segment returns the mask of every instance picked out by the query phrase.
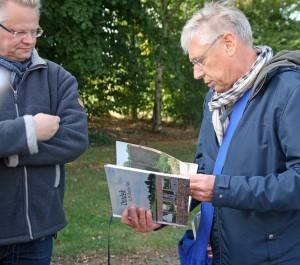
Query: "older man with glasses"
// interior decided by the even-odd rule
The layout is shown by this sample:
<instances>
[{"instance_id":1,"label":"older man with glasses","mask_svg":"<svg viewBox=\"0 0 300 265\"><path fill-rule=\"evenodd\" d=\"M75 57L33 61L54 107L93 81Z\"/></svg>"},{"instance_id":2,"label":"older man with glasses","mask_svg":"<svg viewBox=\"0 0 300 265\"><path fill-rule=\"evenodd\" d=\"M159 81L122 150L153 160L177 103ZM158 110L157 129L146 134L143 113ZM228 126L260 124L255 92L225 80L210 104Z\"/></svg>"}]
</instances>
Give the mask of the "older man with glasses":
<instances>
[{"instance_id":1,"label":"older man with glasses","mask_svg":"<svg viewBox=\"0 0 300 265\"><path fill-rule=\"evenodd\" d=\"M265 46L253 46L251 27L245 15L238 9L226 1L207 4L188 21L182 30L181 41L183 49L188 55L193 67L194 78L201 80L210 88L205 100L203 116L195 160L199 166L197 175L190 176L190 192L195 202L201 202L201 220L196 239L191 237L192 233L187 233L180 242L181 258L182 264L197 265L213 264L218 265L257 265L278 264L293 265L300 264L300 239L299 235L300 219L300 144L299 136L300 126L300 51L283 51L273 56L272 48ZM137 230L145 232L157 229L158 225L152 222L150 213L140 209L130 208L123 213L123 222ZM212 245L212 255L207 256L207 245Z\"/></svg>"},{"instance_id":2,"label":"older man with glasses","mask_svg":"<svg viewBox=\"0 0 300 265\"><path fill-rule=\"evenodd\" d=\"M75 78L60 66L39 56L35 48L37 38L41 36L43 31L39 25L39 12L40 4L39 0L0 0L0 147L0 264L37 265L50 265L52 252L52 239L55 234L66 225L63 207L63 201L65 181L64 164L75 159L86 149L88 143L86 114L78 99L77 82Z\"/></svg>"}]
</instances>

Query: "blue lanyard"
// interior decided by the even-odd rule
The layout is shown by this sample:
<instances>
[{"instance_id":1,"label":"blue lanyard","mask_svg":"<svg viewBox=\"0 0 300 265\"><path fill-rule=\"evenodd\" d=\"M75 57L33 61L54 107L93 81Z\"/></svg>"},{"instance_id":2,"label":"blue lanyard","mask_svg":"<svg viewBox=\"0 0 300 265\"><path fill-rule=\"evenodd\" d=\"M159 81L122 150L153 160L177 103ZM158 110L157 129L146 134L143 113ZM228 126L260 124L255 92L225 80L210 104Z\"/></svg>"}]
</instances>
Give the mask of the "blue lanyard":
<instances>
[{"instance_id":1,"label":"blue lanyard","mask_svg":"<svg viewBox=\"0 0 300 265\"><path fill-rule=\"evenodd\" d=\"M239 122L242 116L246 106L249 98L251 94L251 90L249 90L234 104L232 111L229 124L225 134L217 156L213 172L214 176L215 175L221 174L223 169L229 145ZM211 229L214 211L214 208L211 203L205 202L201 202L201 223L198 228L196 241L198 241L197 243L199 252L198 254L198 262L200 262L196 264L211 265L212 261L207 255L207 248L210 236Z\"/></svg>"},{"instance_id":2,"label":"blue lanyard","mask_svg":"<svg viewBox=\"0 0 300 265\"><path fill-rule=\"evenodd\" d=\"M231 115L229 124L225 134L217 156L213 172L214 175L219 174L223 173L222 172L226 157L229 145L236 128L242 116L247 103L249 98L251 94L251 90L248 90L235 104L233 107Z\"/></svg>"}]
</instances>

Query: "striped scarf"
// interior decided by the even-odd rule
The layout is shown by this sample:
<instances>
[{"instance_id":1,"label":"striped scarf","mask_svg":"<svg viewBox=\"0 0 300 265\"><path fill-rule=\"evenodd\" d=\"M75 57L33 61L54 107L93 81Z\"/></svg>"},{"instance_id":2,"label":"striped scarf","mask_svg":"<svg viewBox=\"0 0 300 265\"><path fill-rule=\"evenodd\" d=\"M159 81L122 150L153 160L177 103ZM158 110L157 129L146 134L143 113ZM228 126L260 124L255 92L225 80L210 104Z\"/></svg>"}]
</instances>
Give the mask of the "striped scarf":
<instances>
[{"instance_id":1,"label":"striped scarf","mask_svg":"<svg viewBox=\"0 0 300 265\"><path fill-rule=\"evenodd\" d=\"M239 79L234 84L231 89L223 93L219 93L215 92L211 99L212 100L208 103L209 109L212 113L212 120L213 126L220 146L223 139L224 132L225 133L229 123L229 119L228 116L232 107L238 99L240 99L247 90L250 89L263 66L272 58L273 52L271 48L267 46L256 46L256 48L258 55L257 59L251 67L251 69Z\"/></svg>"},{"instance_id":2,"label":"striped scarf","mask_svg":"<svg viewBox=\"0 0 300 265\"><path fill-rule=\"evenodd\" d=\"M15 86L16 85L19 84L26 70L31 64L31 58L25 60L21 62L17 61L10 60L4 57L0 56L0 67L2 67L13 73L15 77L13 82Z\"/></svg>"}]
</instances>

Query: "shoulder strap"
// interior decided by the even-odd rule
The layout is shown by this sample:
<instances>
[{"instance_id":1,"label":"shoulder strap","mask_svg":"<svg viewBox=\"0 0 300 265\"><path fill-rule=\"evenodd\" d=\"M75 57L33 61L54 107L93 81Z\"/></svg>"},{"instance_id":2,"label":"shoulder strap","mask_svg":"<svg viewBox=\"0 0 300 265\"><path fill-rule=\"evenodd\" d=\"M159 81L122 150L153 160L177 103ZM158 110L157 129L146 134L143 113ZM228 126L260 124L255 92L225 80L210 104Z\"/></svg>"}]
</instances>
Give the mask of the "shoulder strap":
<instances>
[{"instance_id":1,"label":"shoulder strap","mask_svg":"<svg viewBox=\"0 0 300 265\"><path fill-rule=\"evenodd\" d=\"M242 116L250 96L251 90L249 89L235 104L232 111L228 128L227 129L218 153L213 172L214 175L221 174L223 168L227 153L228 148L236 128ZM208 265L212 264L212 260L207 256L207 248L210 236L214 210L214 208L211 203L206 202L202 202L200 208L201 206L201 224L198 228L196 241L199 241L199 248L202 253L199 253L199 257L201 260L199 264Z\"/></svg>"},{"instance_id":2,"label":"shoulder strap","mask_svg":"<svg viewBox=\"0 0 300 265\"><path fill-rule=\"evenodd\" d=\"M224 164L226 157L227 151L232 138L236 128L242 116L247 103L251 93L249 89L236 103L233 107L230 119L229 125L224 136L222 143L218 152L217 158L215 164L213 174L221 174Z\"/></svg>"}]
</instances>

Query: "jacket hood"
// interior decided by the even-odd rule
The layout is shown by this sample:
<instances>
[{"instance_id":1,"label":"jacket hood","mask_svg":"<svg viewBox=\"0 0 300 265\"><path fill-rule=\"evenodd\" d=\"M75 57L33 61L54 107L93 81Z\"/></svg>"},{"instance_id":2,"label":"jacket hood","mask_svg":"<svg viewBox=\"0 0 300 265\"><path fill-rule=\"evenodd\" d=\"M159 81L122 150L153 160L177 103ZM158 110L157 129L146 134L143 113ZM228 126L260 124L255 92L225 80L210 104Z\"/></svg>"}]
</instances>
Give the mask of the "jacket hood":
<instances>
[{"instance_id":1,"label":"jacket hood","mask_svg":"<svg viewBox=\"0 0 300 265\"><path fill-rule=\"evenodd\" d=\"M267 77L268 76L272 76L278 69L283 68L293 68L300 69L300 50L290 51L285 50L277 53L262 69L258 75L256 80L254 84L255 90L256 91L258 91L262 86Z\"/></svg>"}]
</instances>

